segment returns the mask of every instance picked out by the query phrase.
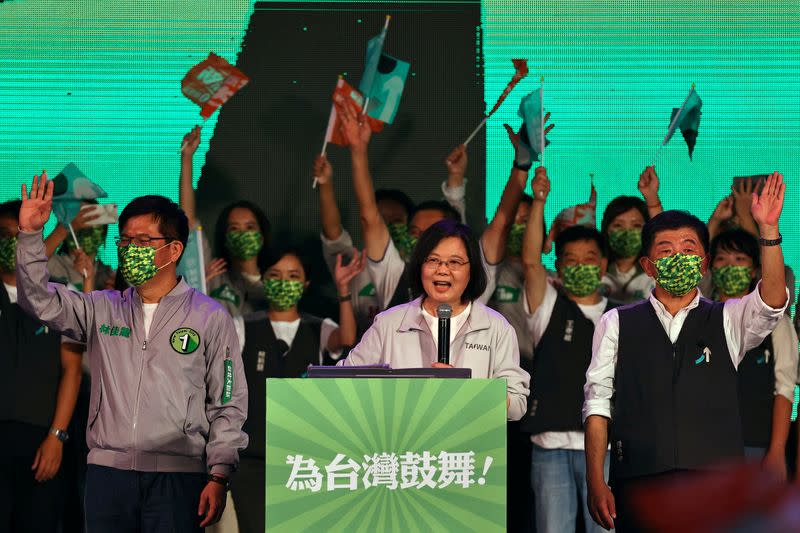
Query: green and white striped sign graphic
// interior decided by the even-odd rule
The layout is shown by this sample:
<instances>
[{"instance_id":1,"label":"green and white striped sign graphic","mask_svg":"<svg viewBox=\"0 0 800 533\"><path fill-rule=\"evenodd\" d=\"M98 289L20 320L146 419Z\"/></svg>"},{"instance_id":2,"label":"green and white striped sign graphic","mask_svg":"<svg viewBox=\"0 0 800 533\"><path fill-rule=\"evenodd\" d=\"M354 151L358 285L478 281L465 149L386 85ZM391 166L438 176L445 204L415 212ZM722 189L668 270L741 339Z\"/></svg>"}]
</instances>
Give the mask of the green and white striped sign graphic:
<instances>
[{"instance_id":1,"label":"green and white striped sign graphic","mask_svg":"<svg viewBox=\"0 0 800 533\"><path fill-rule=\"evenodd\" d=\"M504 531L506 518L506 389L504 380L472 379L269 379L267 385L266 474L266 523L268 531L346 531L350 532L429 531Z\"/></svg>"}]
</instances>

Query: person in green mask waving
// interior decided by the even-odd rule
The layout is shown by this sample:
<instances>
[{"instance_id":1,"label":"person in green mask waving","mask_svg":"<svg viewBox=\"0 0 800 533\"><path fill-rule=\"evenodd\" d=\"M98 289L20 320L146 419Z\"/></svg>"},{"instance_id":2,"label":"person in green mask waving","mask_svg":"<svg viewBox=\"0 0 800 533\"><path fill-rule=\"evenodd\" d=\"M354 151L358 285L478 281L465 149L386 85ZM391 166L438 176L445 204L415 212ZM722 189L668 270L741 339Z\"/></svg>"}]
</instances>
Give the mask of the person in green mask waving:
<instances>
[{"instance_id":1,"label":"person in green mask waving","mask_svg":"<svg viewBox=\"0 0 800 533\"><path fill-rule=\"evenodd\" d=\"M308 269L297 250L288 248L275 254L268 264L263 281L264 294L269 303L269 310L249 314L235 319L244 332L243 362L249 390L248 418L243 430L251 437L243 454L240 473L232 490L240 532L264 532L265 419L266 378L299 378L305 374L309 365L331 363L339 358L345 349L356 343L356 321L352 307L351 281L363 271L365 266L364 254L354 249L350 249L350 261L344 265L342 253L337 256L334 275L339 303L339 324L328 318L319 318L298 311L298 304L309 284Z\"/></svg>"},{"instance_id":2,"label":"person in green mask waving","mask_svg":"<svg viewBox=\"0 0 800 533\"><path fill-rule=\"evenodd\" d=\"M771 334L758 346L748 351L738 367L739 388L739 405L746 456L755 460L785 481L787 477L786 446L790 428L792 406L798 361L798 339L789 317L784 314ZM753 289L758 279L760 256L758 239L746 230L735 229L721 232L712 240L710 251L714 298L722 302L743 297Z\"/></svg>"},{"instance_id":3,"label":"person in green mask waving","mask_svg":"<svg viewBox=\"0 0 800 533\"><path fill-rule=\"evenodd\" d=\"M661 479L682 477L684 473L744 455L739 407L737 369L748 351L758 346L777 327L788 303L779 221L784 201L785 187L781 173L771 174L759 194L751 195L751 212L760 232L761 280L754 290L741 297L717 303L701 297L697 285L709 266L709 232L704 222L684 211L665 211L651 219L642 229L642 269L657 282L648 300L609 311L598 324L594 338L591 363L586 374L584 417L586 436L587 472L592 517L601 525L624 533L641 527L631 509L630 495L643 485ZM611 443L611 485L606 481L602 466Z\"/></svg>"},{"instance_id":4,"label":"person in green mask waving","mask_svg":"<svg viewBox=\"0 0 800 533\"><path fill-rule=\"evenodd\" d=\"M592 521L588 511L584 441L581 420L585 374L591 358L591 347L595 326L602 314L617 305L600 294L600 282L607 266L602 235L596 229L578 225L560 231L555 241L557 275L562 288L558 290L550 280L540 258L544 240L543 213L550 186L546 169L538 167L532 184L533 202L526 230L522 258L525 274L525 307L529 332L526 337L532 340L531 389L527 413L521 422L520 430L528 435L532 445L530 477L532 485L537 531L573 531L576 527L576 509L583 522L583 529L588 532L599 532L601 528Z\"/></svg>"},{"instance_id":5,"label":"person in green mask waving","mask_svg":"<svg viewBox=\"0 0 800 533\"><path fill-rule=\"evenodd\" d=\"M268 304L263 293L261 280L269 255L270 222L260 207L248 200L239 200L224 207L220 213L213 228L214 244L213 258L208 242L203 242L204 256L207 260L205 267L208 294L221 303L233 317L260 310L267 310ZM193 185L193 157L199 145L201 131L199 126L193 129L184 137L181 149L180 184L180 205L189 221L190 230L195 231L202 224L196 213L196 200Z\"/></svg>"}]
</instances>

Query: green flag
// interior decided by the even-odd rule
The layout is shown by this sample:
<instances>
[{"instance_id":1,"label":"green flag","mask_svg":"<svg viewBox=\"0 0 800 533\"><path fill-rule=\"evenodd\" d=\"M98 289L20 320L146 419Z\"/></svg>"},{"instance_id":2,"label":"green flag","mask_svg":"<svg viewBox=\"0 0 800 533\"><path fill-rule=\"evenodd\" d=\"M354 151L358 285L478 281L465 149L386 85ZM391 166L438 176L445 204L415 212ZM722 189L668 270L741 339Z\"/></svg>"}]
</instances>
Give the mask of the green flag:
<instances>
[{"instance_id":1,"label":"green flag","mask_svg":"<svg viewBox=\"0 0 800 533\"><path fill-rule=\"evenodd\" d=\"M64 225L70 224L80 210L82 201L108 197L107 193L98 185L90 180L74 163L69 163L53 180L54 184L53 197L53 211L59 222Z\"/></svg>"}]
</instances>

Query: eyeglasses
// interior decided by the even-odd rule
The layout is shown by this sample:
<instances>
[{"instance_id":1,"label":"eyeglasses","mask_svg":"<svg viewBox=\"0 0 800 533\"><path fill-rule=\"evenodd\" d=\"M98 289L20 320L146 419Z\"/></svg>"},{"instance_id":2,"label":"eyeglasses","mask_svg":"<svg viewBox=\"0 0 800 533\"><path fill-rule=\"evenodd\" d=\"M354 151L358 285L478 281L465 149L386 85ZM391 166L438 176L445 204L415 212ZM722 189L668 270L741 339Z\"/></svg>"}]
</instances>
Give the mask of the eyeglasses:
<instances>
[{"instance_id":1,"label":"eyeglasses","mask_svg":"<svg viewBox=\"0 0 800 533\"><path fill-rule=\"evenodd\" d=\"M138 246L149 246L153 241L168 240L175 240L170 237L152 237L145 235L142 236L131 237L125 236L121 236L114 239L117 246L121 248L126 247L131 244L131 242Z\"/></svg>"},{"instance_id":2,"label":"eyeglasses","mask_svg":"<svg viewBox=\"0 0 800 533\"><path fill-rule=\"evenodd\" d=\"M469 263L469 261L465 261L458 259L442 260L435 257L430 257L425 260L424 265L427 269L434 271L438 270L441 265L444 265L450 272L455 272L463 270Z\"/></svg>"}]
</instances>

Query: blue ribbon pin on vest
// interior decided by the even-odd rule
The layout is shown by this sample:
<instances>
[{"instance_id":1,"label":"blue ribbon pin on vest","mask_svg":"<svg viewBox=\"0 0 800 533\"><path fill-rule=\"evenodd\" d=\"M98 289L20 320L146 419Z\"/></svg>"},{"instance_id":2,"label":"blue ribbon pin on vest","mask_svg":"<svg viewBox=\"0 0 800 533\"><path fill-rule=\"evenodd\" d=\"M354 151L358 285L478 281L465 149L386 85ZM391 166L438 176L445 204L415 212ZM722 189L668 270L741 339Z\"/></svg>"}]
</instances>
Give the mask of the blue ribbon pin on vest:
<instances>
[{"instance_id":1,"label":"blue ribbon pin on vest","mask_svg":"<svg viewBox=\"0 0 800 533\"><path fill-rule=\"evenodd\" d=\"M695 360L695 364L698 365L704 362L709 364L710 360L711 352L709 348L705 347L702 354Z\"/></svg>"}]
</instances>

